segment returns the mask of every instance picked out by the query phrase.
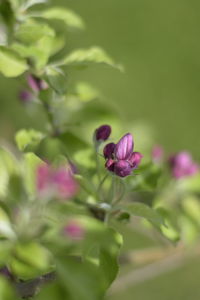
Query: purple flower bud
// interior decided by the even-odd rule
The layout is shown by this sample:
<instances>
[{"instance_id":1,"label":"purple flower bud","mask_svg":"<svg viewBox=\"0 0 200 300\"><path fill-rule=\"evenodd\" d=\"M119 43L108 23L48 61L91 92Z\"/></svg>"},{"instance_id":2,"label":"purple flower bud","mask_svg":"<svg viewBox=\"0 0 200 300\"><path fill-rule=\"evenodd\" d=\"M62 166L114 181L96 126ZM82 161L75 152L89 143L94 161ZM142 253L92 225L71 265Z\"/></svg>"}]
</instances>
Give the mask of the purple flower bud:
<instances>
[{"instance_id":1,"label":"purple flower bud","mask_svg":"<svg viewBox=\"0 0 200 300\"><path fill-rule=\"evenodd\" d=\"M162 147L158 145L157 145L153 147L152 152L152 158L154 162L159 163L162 161L164 155L164 151Z\"/></svg>"},{"instance_id":2,"label":"purple flower bud","mask_svg":"<svg viewBox=\"0 0 200 300\"><path fill-rule=\"evenodd\" d=\"M137 167L140 163L143 156L140 152L133 152L130 157L128 161L130 162L132 168L137 168Z\"/></svg>"},{"instance_id":3,"label":"purple flower bud","mask_svg":"<svg viewBox=\"0 0 200 300\"><path fill-rule=\"evenodd\" d=\"M194 162L191 156L188 152L184 151L183 151L169 158L169 164L172 172L172 176L178 179L183 177L195 175L198 171L199 173L199 165Z\"/></svg>"},{"instance_id":4,"label":"purple flower bud","mask_svg":"<svg viewBox=\"0 0 200 300\"><path fill-rule=\"evenodd\" d=\"M131 167L130 163L124 160L120 160L115 163L114 170L115 174L121 177L124 177L130 175L132 171L132 167Z\"/></svg>"},{"instance_id":5,"label":"purple flower bud","mask_svg":"<svg viewBox=\"0 0 200 300\"><path fill-rule=\"evenodd\" d=\"M117 144L115 148L115 155L117 160L128 160L131 155L133 151L133 147L134 147L132 135L129 133L125 135L124 135Z\"/></svg>"},{"instance_id":6,"label":"purple flower bud","mask_svg":"<svg viewBox=\"0 0 200 300\"><path fill-rule=\"evenodd\" d=\"M34 98L33 97L32 93L27 90L22 90L21 92L20 90L19 97L21 101L21 102L26 103L32 102L30 101Z\"/></svg>"},{"instance_id":7,"label":"purple flower bud","mask_svg":"<svg viewBox=\"0 0 200 300\"><path fill-rule=\"evenodd\" d=\"M95 137L96 141L104 141L108 139L111 133L111 127L108 125L104 125L100 126L100 127L96 129L95 133Z\"/></svg>"},{"instance_id":8,"label":"purple flower bud","mask_svg":"<svg viewBox=\"0 0 200 300\"><path fill-rule=\"evenodd\" d=\"M34 75L29 74L27 78L27 80L28 84L33 91L38 92L41 90L48 88L48 87L47 83L43 80L39 78Z\"/></svg>"},{"instance_id":9,"label":"purple flower bud","mask_svg":"<svg viewBox=\"0 0 200 300\"><path fill-rule=\"evenodd\" d=\"M114 172L115 162L113 159L108 159L106 162L105 166L109 171Z\"/></svg>"},{"instance_id":10,"label":"purple flower bud","mask_svg":"<svg viewBox=\"0 0 200 300\"><path fill-rule=\"evenodd\" d=\"M110 143L105 146L103 151L105 159L106 158L112 158L114 153L115 147L116 145L114 143Z\"/></svg>"}]
</instances>

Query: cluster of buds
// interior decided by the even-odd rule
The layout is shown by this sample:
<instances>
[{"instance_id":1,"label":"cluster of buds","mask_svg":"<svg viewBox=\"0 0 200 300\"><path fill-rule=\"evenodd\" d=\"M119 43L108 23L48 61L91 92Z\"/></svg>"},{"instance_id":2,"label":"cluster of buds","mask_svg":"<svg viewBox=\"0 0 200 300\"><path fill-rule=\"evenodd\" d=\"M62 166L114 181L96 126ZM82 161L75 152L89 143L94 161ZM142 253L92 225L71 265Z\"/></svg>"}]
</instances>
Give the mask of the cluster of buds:
<instances>
[{"instance_id":1,"label":"cluster of buds","mask_svg":"<svg viewBox=\"0 0 200 300\"><path fill-rule=\"evenodd\" d=\"M170 157L169 160L169 164L171 169L172 175L174 178L179 179L185 177L194 175L199 172L199 165L195 162L193 160L191 156L188 152L184 151L182 151L177 154Z\"/></svg>"},{"instance_id":2,"label":"cluster of buds","mask_svg":"<svg viewBox=\"0 0 200 300\"><path fill-rule=\"evenodd\" d=\"M103 151L106 162L105 167L111 172L115 174L120 177L125 177L131 174L133 170L137 168L142 158L142 154L138 152L133 152L134 145L132 136L129 132L128 134L124 135L117 144L111 143L110 143L105 146ZM95 132L95 139L97 142L106 141L109 137L111 133L111 127L108 125L101 125Z\"/></svg>"},{"instance_id":3,"label":"cluster of buds","mask_svg":"<svg viewBox=\"0 0 200 300\"><path fill-rule=\"evenodd\" d=\"M19 95L20 100L24 103L28 103L31 102L34 97L33 93L34 94L36 94L42 90L47 89L48 87L47 83L43 80L34 75L30 74L27 77L27 81L28 85L31 90L31 91L27 89L22 90Z\"/></svg>"},{"instance_id":4,"label":"cluster of buds","mask_svg":"<svg viewBox=\"0 0 200 300\"><path fill-rule=\"evenodd\" d=\"M143 157L141 153L137 152L133 152L134 145L132 136L129 132L121 138L117 144L111 143L107 144L104 148L104 156L106 160L106 164L105 165L108 170L114 173L118 176L123 177L125 177L131 174L133 170L137 168L141 161L142 157Z\"/></svg>"},{"instance_id":5,"label":"cluster of buds","mask_svg":"<svg viewBox=\"0 0 200 300\"><path fill-rule=\"evenodd\" d=\"M53 167L45 163L40 165L37 169L36 180L37 190L39 194L39 195L49 197L55 197L61 199L67 199L71 198L77 194L78 190L78 185L73 175L72 167L68 166L62 166L58 168L53 168Z\"/></svg>"}]
</instances>

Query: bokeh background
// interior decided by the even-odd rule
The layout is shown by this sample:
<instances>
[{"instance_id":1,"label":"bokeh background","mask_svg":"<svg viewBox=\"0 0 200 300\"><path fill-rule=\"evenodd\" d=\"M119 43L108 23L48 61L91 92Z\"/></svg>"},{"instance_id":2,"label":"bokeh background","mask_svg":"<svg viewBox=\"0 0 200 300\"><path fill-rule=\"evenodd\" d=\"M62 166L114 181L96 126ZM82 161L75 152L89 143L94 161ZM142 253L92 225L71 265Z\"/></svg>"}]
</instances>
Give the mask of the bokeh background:
<instances>
[{"instance_id":1,"label":"bokeh background","mask_svg":"<svg viewBox=\"0 0 200 300\"><path fill-rule=\"evenodd\" d=\"M190 150L196 158L200 160L200 140L199 135L200 119L200 0L122 0L56 0L56 4L63 4L75 10L85 19L87 26L87 31L68 36L68 48L72 49L76 47L87 47L91 45L100 45L104 48L114 57L117 62L121 62L125 68L125 74L106 68L91 68L78 74L79 79L88 80L102 91L104 99L112 103L119 112L123 123L128 127L129 121L144 125L154 131L155 143L163 145L167 151L176 151L184 149ZM189 262L183 267L158 277L130 287L127 291L119 293L108 299L119 300L123 299L130 300L169 300L173 299L180 300L200 300L200 260L196 259ZM29 127L33 125L41 128L43 123L42 116L37 118L33 113L27 113L16 97L21 83L14 79L7 80L0 76L1 97L0 112L0 138L12 139L16 130L24 126ZM125 239L126 247L130 245L136 248L147 246L151 243L148 239L137 237L134 232L130 231Z\"/></svg>"}]
</instances>

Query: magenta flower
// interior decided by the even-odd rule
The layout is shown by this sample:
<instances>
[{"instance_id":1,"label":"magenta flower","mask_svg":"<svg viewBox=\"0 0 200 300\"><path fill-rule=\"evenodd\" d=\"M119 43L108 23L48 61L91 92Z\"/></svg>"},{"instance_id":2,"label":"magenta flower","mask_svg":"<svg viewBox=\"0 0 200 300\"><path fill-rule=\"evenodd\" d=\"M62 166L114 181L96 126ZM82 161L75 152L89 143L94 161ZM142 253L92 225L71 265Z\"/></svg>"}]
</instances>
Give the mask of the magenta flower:
<instances>
[{"instance_id":1,"label":"magenta flower","mask_svg":"<svg viewBox=\"0 0 200 300\"><path fill-rule=\"evenodd\" d=\"M164 152L163 148L161 146L157 145L155 145L152 150L152 158L155 163L159 163L163 160Z\"/></svg>"},{"instance_id":2,"label":"magenta flower","mask_svg":"<svg viewBox=\"0 0 200 300\"><path fill-rule=\"evenodd\" d=\"M129 132L128 134L124 135L117 144L111 143L107 144L104 148L104 155L105 159L107 159L105 166L109 171L114 172L117 176L124 177L125 177L131 174L134 169L137 168L140 163L142 158L142 154L138 152L133 152L134 145L132 136Z\"/></svg>"},{"instance_id":3,"label":"magenta flower","mask_svg":"<svg viewBox=\"0 0 200 300\"><path fill-rule=\"evenodd\" d=\"M95 132L94 137L96 141L106 141L109 137L111 133L111 127L108 125L103 125L101 126L95 130Z\"/></svg>"},{"instance_id":4,"label":"magenta flower","mask_svg":"<svg viewBox=\"0 0 200 300\"><path fill-rule=\"evenodd\" d=\"M38 167L36 177L36 183L38 192L41 196L50 197L54 196L60 199L67 199L71 198L77 194L78 190L78 185L69 166L63 166L56 169L47 164L43 164Z\"/></svg>"},{"instance_id":5,"label":"magenta flower","mask_svg":"<svg viewBox=\"0 0 200 300\"><path fill-rule=\"evenodd\" d=\"M28 84L33 91L38 92L41 90L48 88L48 87L47 83L43 80L35 76L36 75L29 74L27 78L27 80Z\"/></svg>"},{"instance_id":6,"label":"magenta flower","mask_svg":"<svg viewBox=\"0 0 200 300\"><path fill-rule=\"evenodd\" d=\"M177 179L185 177L194 175L199 172L199 165L195 162L193 160L191 156L188 152L184 151L170 157L169 159L169 163L171 170L173 178L174 177Z\"/></svg>"},{"instance_id":7,"label":"magenta flower","mask_svg":"<svg viewBox=\"0 0 200 300\"><path fill-rule=\"evenodd\" d=\"M84 228L79 223L79 222L75 220L70 220L66 226L64 228L64 234L71 238L73 240L82 240L84 238L85 232Z\"/></svg>"}]
</instances>

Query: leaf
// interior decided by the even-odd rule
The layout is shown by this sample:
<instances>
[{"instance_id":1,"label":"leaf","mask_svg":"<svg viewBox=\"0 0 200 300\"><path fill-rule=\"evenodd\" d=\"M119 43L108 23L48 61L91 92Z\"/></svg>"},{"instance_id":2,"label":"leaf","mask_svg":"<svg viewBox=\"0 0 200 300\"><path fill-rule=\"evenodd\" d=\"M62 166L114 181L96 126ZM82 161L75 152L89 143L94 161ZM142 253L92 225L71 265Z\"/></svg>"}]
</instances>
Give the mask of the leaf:
<instances>
[{"instance_id":1,"label":"leaf","mask_svg":"<svg viewBox=\"0 0 200 300\"><path fill-rule=\"evenodd\" d=\"M16 52L3 46L0 46L0 72L3 73L4 76L9 77L16 77L20 75L25 72L28 68L28 67L25 60L20 57Z\"/></svg>"},{"instance_id":2,"label":"leaf","mask_svg":"<svg viewBox=\"0 0 200 300\"><path fill-rule=\"evenodd\" d=\"M98 91L89 84L85 82L81 82L77 83L75 91L79 99L83 102L87 102L93 100L99 96L99 95Z\"/></svg>"},{"instance_id":3,"label":"leaf","mask_svg":"<svg viewBox=\"0 0 200 300\"><path fill-rule=\"evenodd\" d=\"M13 252L14 254L12 258L10 263L10 267L13 273L22 279L30 279L43 273L49 270L50 266L50 259L51 261L50 253L43 247L39 244L35 242L30 242L28 243L18 244Z\"/></svg>"},{"instance_id":4,"label":"leaf","mask_svg":"<svg viewBox=\"0 0 200 300\"><path fill-rule=\"evenodd\" d=\"M24 154L24 182L27 192L30 196L34 196L36 192L36 170L39 165L44 162L41 159L33 153L29 152L31 153L28 153Z\"/></svg>"},{"instance_id":5,"label":"leaf","mask_svg":"<svg viewBox=\"0 0 200 300\"><path fill-rule=\"evenodd\" d=\"M163 225L164 223L163 219L157 211L146 205L142 203L136 202L134 203L129 204L126 206L122 208L129 213L133 214L131 215L142 217L146 219L152 223L158 225Z\"/></svg>"},{"instance_id":6,"label":"leaf","mask_svg":"<svg viewBox=\"0 0 200 300\"><path fill-rule=\"evenodd\" d=\"M135 174L137 174L137 176L130 176L128 179L129 185L132 190L137 191L153 191L157 188L159 181L160 178L162 174L162 170L161 170L160 166L152 163L148 163L144 165L135 170Z\"/></svg>"},{"instance_id":7,"label":"leaf","mask_svg":"<svg viewBox=\"0 0 200 300\"><path fill-rule=\"evenodd\" d=\"M80 29L84 29L85 26L83 21L80 16L79 16L71 10L63 7L52 7L42 12L40 16L47 19L55 19L63 21L67 26L67 27L71 28Z\"/></svg>"},{"instance_id":8,"label":"leaf","mask_svg":"<svg viewBox=\"0 0 200 300\"><path fill-rule=\"evenodd\" d=\"M54 67L47 67L45 71L46 75L46 79L49 84L57 93L62 94L66 93L67 87L67 78L64 73L63 73L61 69Z\"/></svg>"},{"instance_id":9,"label":"leaf","mask_svg":"<svg viewBox=\"0 0 200 300\"><path fill-rule=\"evenodd\" d=\"M44 134L38 131L32 129L28 130L23 129L19 131L18 131L15 137L16 142L19 150L21 151L25 151L28 147L29 149L30 152L30 148L35 148L41 141L44 137Z\"/></svg>"},{"instance_id":10,"label":"leaf","mask_svg":"<svg viewBox=\"0 0 200 300\"><path fill-rule=\"evenodd\" d=\"M13 286L7 281L9 280L7 280L1 276L0 279L0 299L5 300L11 300L16 299L14 300L19 300L19 299L15 293Z\"/></svg>"},{"instance_id":11,"label":"leaf","mask_svg":"<svg viewBox=\"0 0 200 300\"><path fill-rule=\"evenodd\" d=\"M80 262L72 258L65 257L67 258L58 259L57 265L57 269L58 275L62 283L70 296L65 299L76 300L99 300L103 299L103 296L105 292L103 285L104 278L100 276L101 274L95 266L88 262ZM76 287L78 282L78 288Z\"/></svg>"},{"instance_id":12,"label":"leaf","mask_svg":"<svg viewBox=\"0 0 200 300\"><path fill-rule=\"evenodd\" d=\"M16 43L12 44L12 49L16 51L21 57L28 58L31 60L36 69L40 69L44 67L47 63L50 56L52 54L54 42L56 41L54 37L46 36L45 36L32 45L25 45L20 43Z\"/></svg>"},{"instance_id":13,"label":"leaf","mask_svg":"<svg viewBox=\"0 0 200 300\"><path fill-rule=\"evenodd\" d=\"M33 6L38 4L42 4L47 2L47 0L30 0L26 1L26 3L22 6L22 10L26 10Z\"/></svg>"},{"instance_id":14,"label":"leaf","mask_svg":"<svg viewBox=\"0 0 200 300\"><path fill-rule=\"evenodd\" d=\"M57 63L58 66L63 66L61 65L68 66L79 66L79 67L83 66L87 66L91 64L102 64L110 66L116 68L120 69L120 66L115 64L114 62L102 48L98 47L91 47L93 48L85 49L79 49L75 50L63 59L62 61Z\"/></svg>"},{"instance_id":15,"label":"leaf","mask_svg":"<svg viewBox=\"0 0 200 300\"><path fill-rule=\"evenodd\" d=\"M39 40L44 37L54 37L55 35L55 33L53 29L46 24L42 23L39 23L29 19L29 20L24 23L21 24L17 29L15 33L15 38L19 41L25 44L33 44L37 42Z\"/></svg>"},{"instance_id":16,"label":"leaf","mask_svg":"<svg viewBox=\"0 0 200 300\"><path fill-rule=\"evenodd\" d=\"M0 236L6 237L6 238L10 239L14 239L16 238L15 233L12 228L11 225L10 221L7 215L3 209L1 207L0 209Z\"/></svg>"}]
</instances>

